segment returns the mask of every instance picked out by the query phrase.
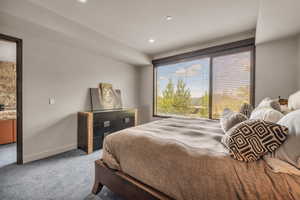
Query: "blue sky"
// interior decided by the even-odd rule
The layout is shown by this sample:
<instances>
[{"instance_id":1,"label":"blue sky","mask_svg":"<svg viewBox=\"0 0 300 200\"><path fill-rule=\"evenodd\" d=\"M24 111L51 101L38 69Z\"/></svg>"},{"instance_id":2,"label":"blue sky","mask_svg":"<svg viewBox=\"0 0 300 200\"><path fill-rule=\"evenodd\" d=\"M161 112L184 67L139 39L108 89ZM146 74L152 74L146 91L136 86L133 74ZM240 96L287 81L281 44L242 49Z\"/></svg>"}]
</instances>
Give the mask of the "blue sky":
<instances>
[{"instance_id":1,"label":"blue sky","mask_svg":"<svg viewBox=\"0 0 300 200\"><path fill-rule=\"evenodd\" d=\"M192 97L199 97L203 96L205 92L209 90L209 58L204 58L195 60L162 66L157 68L157 91L159 96L165 88L170 78L175 85L179 79L183 80L186 84L188 88L190 88ZM214 58L213 63L214 76L213 83L213 89L215 93L222 93L228 91L229 93L240 87L247 86L249 85L250 79L249 67L250 67L250 52L243 52L241 53L224 56L221 56Z\"/></svg>"},{"instance_id":2,"label":"blue sky","mask_svg":"<svg viewBox=\"0 0 300 200\"><path fill-rule=\"evenodd\" d=\"M189 89L190 87L192 97L201 97L209 88L209 58L205 58L203 59L195 60L187 62L183 62L169 65L166 65L162 67L158 67L157 73L158 87L158 94L161 94L161 92L166 86L170 78L171 79L175 85L179 79L183 80L186 84Z\"/></svg>"}]
</instances>

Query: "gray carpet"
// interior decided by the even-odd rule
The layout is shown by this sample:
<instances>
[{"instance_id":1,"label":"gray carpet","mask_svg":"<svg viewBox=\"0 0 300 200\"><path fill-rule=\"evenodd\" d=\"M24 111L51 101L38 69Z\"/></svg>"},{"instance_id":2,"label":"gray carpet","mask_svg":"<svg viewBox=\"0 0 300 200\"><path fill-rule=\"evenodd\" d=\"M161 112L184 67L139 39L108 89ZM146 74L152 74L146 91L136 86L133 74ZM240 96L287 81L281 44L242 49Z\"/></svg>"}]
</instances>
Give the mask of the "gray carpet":
<instances>
[{"instance_id":1,"label":"gray carpet","mask_svg":"<svg viewBox=\"0 0 300 200\"><path fill-rule=\"evenodd\" d=\"M123 200L108 189L105 186L98 195L91 194L91 191L94 179L94 161L100 158L101 154L101 151L97 151L89 155L87 155L80 150L75 150L42 160L29 163L24 165L6 164L0 167L0 199L3 200L78 200ZM12 151L9 155L8 148L5 149L0 146L0 159L12 154ZM16 151L12 147L11 150Z\"/></svg>"},{"instance_id":2,"label":"gray carpet","mask_svg":"<svg viewBox=\"0 0 300 200\"><path fill-rule=\"evenodd\" d=\"M10 144L0 145L0 168L1 168L7 165L11 164L16 163L16 143L14 143Z\"/></svg>"}]
</instances>

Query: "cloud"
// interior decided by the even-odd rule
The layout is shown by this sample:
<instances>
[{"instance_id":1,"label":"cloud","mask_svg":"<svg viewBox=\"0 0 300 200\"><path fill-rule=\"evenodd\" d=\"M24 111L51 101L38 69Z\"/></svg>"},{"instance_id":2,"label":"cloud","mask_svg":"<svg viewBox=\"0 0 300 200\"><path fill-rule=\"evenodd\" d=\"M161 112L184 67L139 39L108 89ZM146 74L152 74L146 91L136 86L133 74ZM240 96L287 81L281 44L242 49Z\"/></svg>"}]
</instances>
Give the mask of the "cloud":
<instances>
[{"instance_id":1,"label":"cloud","mask_svg":"<svg viewBox=\"0 0 300 200\"><path fill-rule=\"evenodd\" d=\"M168 80L168 78L163 76L160 76L159 79L162 80Z\"/></svg>"},{"instance_id":2,"label":"cloud","mask_svg":"<svg viewBox=\"0 0 300 200\"><path fill-rule=\"evenodd\" d=\"M178 69L175 73L176 76L181 77L188 77L195 76L199 74L202 67L202 65L200 64L195 64L189 67L183 68Z\"/></svg>"}]
</instances>

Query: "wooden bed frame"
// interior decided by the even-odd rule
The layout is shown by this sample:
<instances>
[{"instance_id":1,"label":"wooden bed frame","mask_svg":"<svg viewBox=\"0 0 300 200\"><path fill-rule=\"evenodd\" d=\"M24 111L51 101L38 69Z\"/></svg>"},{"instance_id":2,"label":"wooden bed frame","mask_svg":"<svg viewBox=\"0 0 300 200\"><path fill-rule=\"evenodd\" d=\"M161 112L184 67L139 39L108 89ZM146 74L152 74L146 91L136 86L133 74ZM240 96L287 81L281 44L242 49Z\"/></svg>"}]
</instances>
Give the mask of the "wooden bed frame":
<instances>
[{"instance_id":1,"label":"wooden bed frame","mask_svg":"<svg viewBox=\"0 0 300 200\"><path fill-rule=\"evenodd\" d=\"M105 186L115 193L126 199L130 200L134 199L145 200L173 200L173 199L149 186L144 184L137 180L119 171L113 170L108 167L103 161L102 159L95 161L95 180L94 185L92 191L94 194L98 194L101 190L103 186Z\"/></svg>"}]
</instances>

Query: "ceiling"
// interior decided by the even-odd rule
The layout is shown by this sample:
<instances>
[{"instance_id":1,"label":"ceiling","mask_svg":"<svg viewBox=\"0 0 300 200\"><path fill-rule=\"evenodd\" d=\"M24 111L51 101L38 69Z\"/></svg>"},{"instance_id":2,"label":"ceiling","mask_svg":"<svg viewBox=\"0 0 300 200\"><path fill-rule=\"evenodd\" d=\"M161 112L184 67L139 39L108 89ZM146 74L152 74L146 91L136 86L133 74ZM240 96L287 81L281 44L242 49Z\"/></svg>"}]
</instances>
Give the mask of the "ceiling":
<instances>
[{"instance_id":1,"label":"ceiling","mask_svg":"<svg viewBox=\"0 0 300 200\"><path fill-rule=\"evenodd\" d=\"M259 6L259 0L250 0L246 1L236 0L184 0L126 0L90 0L85 4L80 3L76 0L29 0L42 7L49 9L57 14L87 27L110 38L151 56L157 55L172 50L219 38L255 29L257 21ZM164 18L170 14L174 20L168 21ZM151 44L147 40L154 37L155 42Z\"/></svg>"},{"instance_id":2,"label":"ceiling","mask_svg":"<svg viewBox=\"0 0 300 200\"><path fill-rule=\"evenodd\" d=\"M28 31L31 35L40 33L53 35L58 39L72 45L83 47L101 55L107 56L126 63L138 66L147 66L151 64L151 59L167 56L243 39L255 36L257 44L295 35L300 33L300 0L190 0L89 0L85 5L74 0L0 0L0 27L9 27L13 20L21 32ZM167 21L165 16L172 16L173 20ZM155 38L154 44L147 41L151 38Z\"/></svg>"}]
</instances>

